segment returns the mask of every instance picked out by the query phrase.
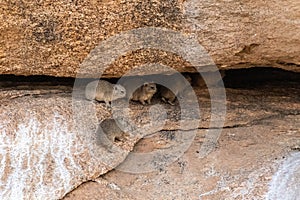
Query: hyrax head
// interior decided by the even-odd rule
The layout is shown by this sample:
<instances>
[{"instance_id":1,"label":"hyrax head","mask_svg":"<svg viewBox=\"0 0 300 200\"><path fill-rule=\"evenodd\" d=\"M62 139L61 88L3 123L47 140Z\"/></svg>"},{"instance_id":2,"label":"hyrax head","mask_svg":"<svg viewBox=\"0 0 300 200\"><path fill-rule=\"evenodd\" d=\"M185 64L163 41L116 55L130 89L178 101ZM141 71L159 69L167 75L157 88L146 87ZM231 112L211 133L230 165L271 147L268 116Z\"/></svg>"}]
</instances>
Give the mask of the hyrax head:
<instances>
[{"instance_id":1,"label":"hyrax head","mask_svg":"<svg viewBox=\"0 0 300 200\"><path fill-rule=\"evenodd\" d=\"M114 85L113 89L112 100L115 100L120 98L124 98L126 95L126 89L122 86L118 84L117 84L115 85Z\"/></svg>"},{"instance_id":2,"label":"hyrax head","mask_svg":"<svg viewBox=\"0 0 300 200\"><path fill-rule=\"evenodd\" d=\"M156 84L152 82L148 83L150 82L145 82L143 85L143 89L145 93L149 94L153 94L156 93L157 89Z\"/></svg>"}]
</instances>

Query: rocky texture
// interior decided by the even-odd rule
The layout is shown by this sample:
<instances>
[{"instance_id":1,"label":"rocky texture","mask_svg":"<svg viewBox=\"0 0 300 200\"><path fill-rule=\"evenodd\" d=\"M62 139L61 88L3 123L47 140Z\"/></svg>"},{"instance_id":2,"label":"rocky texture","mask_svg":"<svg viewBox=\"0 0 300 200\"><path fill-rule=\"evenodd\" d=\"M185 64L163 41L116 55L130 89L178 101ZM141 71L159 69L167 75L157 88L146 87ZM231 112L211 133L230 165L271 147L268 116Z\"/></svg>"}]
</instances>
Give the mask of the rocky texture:
<instances>
[{"instance_id":1,"label":"rocky texture","mask_svg":"<svg viewBox=\"0 0 300 200\"><path fill-rule=\"evenodd\" d=\"M30 75L47 75L65 77L75 77L81 64L91 51L105 40L111 37L136 28L147 27L160 27L186 34L196 34L196 39L207 51L217 65L222 69L259 66L269 66L278 67L299 72L300 56L299 48L300 42L299 18L300 8L299 1L295 0L281 1L222 1L210 0L200 1L194 0L160 1L154 0L140 1L136 0L120 1L49 1L15 1L5 0L1 2L0 24L0 74ZM189 71L193 70L190 66L189 61L176 51L165 52L162 48L146 49L133 48L121 53L120 57L115 57L116 61L108 60L110 64L102 67L109 67L103 75L107 77L121 76L124 72L135 66L153 62L158 62L182 71ZM107 46L108 49L113 49L115 44L122 43L131 45L129 41L116 41L113 45ZM99 63L94 63L94 69L99 68ZM162 47L169 46L165 43L161 43ZM193 52L194 49L188 48L187 51ZM176 43L181 40L173 39ZM156 41L160 44L159 37ZM91 72L90 76L96 76ZM204 63L198 66L203 67Z\"/></svg>"},{"instance_id":2,"label":"rocky texture","mask_svg":"<svg viewBox=\"0 0 300 200\"><path fill-rule=\"evenodd\" d=\"M216 149L203 159L199 159L198 154L199 149L204 143L207 136L205 128L198 129L195 138L186 152L175 161L166 166L157 165L157 171L140 174L128 173L118 170L114 170L100 177L97 182L87 182L66 196L65 200L98 199L117 199L124 198L137 200L148 199L201 199L205 200L216 199L267 199L295 199L299 192L299 164L300 130L300 110L299 87L298 83L279 82L275 84L267 84L254 87L250 85L248 88L227 89L227 106L228 110L226 120L227 126L223 129ZM172 131L165 130L159 132L141 140L135 145L133 152L138 153L157 151L161 149L169 149L176 139ZM200 97L202 102L205 97Z\"/></svg>"},{"instance_id":3,"label":"rocky texture","mask_svg":"<svg viewBox=\"0 0 300 200\"><path fill-rule=\"evenodd\" d=\"M121 100L114 103L112 110L106 109L105 104L86 101L83 97L83 91L78 88L74 88L73 96L70 87L64 87L42 86L38 89L34 89L33 85L14 88L2 88L0 93L1 111L0 163L0 195L2 199L20 197L34 199L46 198L47 199L60 198L84 182L92 180L114 168L125 171L136 172L152 172L154 179L161 183L179 173L186 173L186 187L190 187L191 183L189 177L195 177L199 172L200 168L208 173L210 169L202 169L201 162L205 162L207 166L215 165L219 167L215 173L225 173L224 180L218 181L214 175L209 185L202 185L201 195L210 190L213 184L221 184L229 178L235 182L238 171L234 171L232 177L227 176L224 166L224 162L234 160L231 164L236 170L248 163L253 163L253 159L258 162L245 169L245 174L251 176L250 171L261 167L292 148L297 150L299 143L299 85L296 81L291 83L285 82L284 88L281 83L277 85L266 85L262 87L253 89L227 89L227 112L224 128L218 146L216 142L222 130L217 127L210 129L221 131L216 133L207 131L210 126L210 122L220 118L211 118L211 103L209 94L205 88L195 88L201 113L200 121L196 120L194 113L194 105L187 101L176 101L175 107L164 103L157 97L153 97L153 105L142 106L138 103L131 103L127 109ZM110 151L98 145L95 132L98 122L113 116L122 119L122 111L128 111L132 124L139 128L147 127L141 131L128 131L131 135L130 140L119 143ZM124 175L117 174L114 181L106 183L98 179L106 187L103 191L119 191L112 197L132 199L130 194L123 194L120 188L125 188L127 183L135 182ZM140 165L136 166L130 162L139 151L147 153L154 149L160 154L151 162L147 162L147 166ZM170 175L164 178L154 171L162 172L167 169L166 163L171 163ZM185 172L185 158L191 161L191 166L198 166L191 171ZM141 186L141 181L148 175L142 175L131 189ZM149 135L139 143L133 152L129 154L136 142L144 135ZM97 199L105 199L107 194L97 193ZM252 155L248 151L254 153L251 158L244 160L244 155ZM162 188L169 193L168 183ZM118 187L124 180L125 186ZM198 157L208 155L204 160ZM265 173L265 169L270 172L264 167L260 173ZM241 195L241 191L237 191L236 196ZM230 181L231 187L237 187ZM188 153L180 157L188 149ZM177 165L180 161L180 171ZM232 159L231 154L237 158ZM193 187L186 190L192 191ZM259 194L264 193L259 189ZM244 180L242 175L240 182ZM178 190L181 185L177 184ZM166 152L170 155L164 156ZM178 123L182 120L183 124Z\"/></svg>"},{"instance_id":4,"label":"rocky texture","mask_svg":"<svg viewBox=\"0 0 300 200\"><path fill-rule=\"evenodd\" d=\"M237 127L224 130L219 140L219 146L214 152L204 159L197 159L197 150L203 141L205 131L199 130L195 139L188 151L181 157L173 163L157 172L138 174L131 174L116 170L110 172L104 175L101 179L106 184L101 184L90 182L84 184L66 196L66 200L70 199L74 200L89 199L101 199L106 200L100 196L111 196L115 199L119 196L130 196L130 199L138 200L147 199L200 199L204 200L215 199L266 199L266 195L270 189L269 185L280 164L279 160L290 159L290 154L294 153L293 146L299 144L299 126L295 127L295 123L299 123L299 115L297 116L289 116L280 120L268 120L264 121L259 125L254 125L251 127ZM146 141L142 144L138 145L137 151L142 151L146 148L154 150L160 146L155 139ZM287 180L282 188L293 187L298 188L299 179L288 179L292 173L281 177ZM300 191L295 189L293 193L281 197L284 199L292 199L293 195ZM275 186L271 191L279 196ZM296 176L298 176L298 171L294 171ZM297 165L292 167L297 170ZM110 185L116 185L113 189ZM100 191L104 191L100 195Z\"/></svg>"},{"instance_id":5,"label":"rocky texture","mask_svg":"<svg viewBox=\"0 0 300 200\"><path fill-rule=\"evenodd\" d=\"M96 142L97 136L95 132L97 125L97 119L92 115L83 116L80 125L76 120L72 107L72 102L71 93L68 93L64 90L51 90L6 90L0 92L1 109L0 136L0 160L1 164L0 169L0 199L58 199L63 197L67 193L85 181L95 179L100 175L114 168L125 159L129 151L133 147L134 141L127 141L126 147L122 148L115 147L112 153ZM102 119L109 116L108 112L102 111ZM55 96L52 92L56 92Z\"/></svg>"},{"instance_id":6,"label":"rocky texture","mask_svg":"<svg viewBox=\"0 0 300 200\"><path fill-rule=\"evenodd\" d=\"M282 164L279 169L274 175L271 182L267 196L267 199L296 199L299 197L300 193L300 182L299 184L300 176L300 153L298 152L290 155ZM292 147L296 150L300 150L300 145L296 147Z\"/></svg>"}]
</instances>

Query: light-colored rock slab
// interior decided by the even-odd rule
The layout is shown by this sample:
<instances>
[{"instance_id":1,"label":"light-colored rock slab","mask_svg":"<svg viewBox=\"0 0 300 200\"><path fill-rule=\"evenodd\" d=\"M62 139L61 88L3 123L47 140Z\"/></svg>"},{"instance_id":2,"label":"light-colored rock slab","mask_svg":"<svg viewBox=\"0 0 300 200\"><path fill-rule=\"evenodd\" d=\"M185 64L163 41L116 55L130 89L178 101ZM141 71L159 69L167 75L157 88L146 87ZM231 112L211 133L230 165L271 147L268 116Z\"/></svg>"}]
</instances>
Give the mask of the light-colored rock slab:
<instances>
[{"instance_id":1,"label":"light-colored rock slab","mask_svg":"<svg viewBox=\"0 0 300 200\"><path fill-rule=\"evenodd\" d=\"M60 96L45 96L36 98L29 96L12 99L8 101L1 100L0 145L0 199L58 199L63 197L67 193L85 181L94 179L113 168L124 160L128 152L124 149L118 148L114 152L110 152L96 143L96 125L92 116L86 116L84 120L88 122L80 130L75 122L70 95L66 97Z\"/></svg>"}]
</instances>

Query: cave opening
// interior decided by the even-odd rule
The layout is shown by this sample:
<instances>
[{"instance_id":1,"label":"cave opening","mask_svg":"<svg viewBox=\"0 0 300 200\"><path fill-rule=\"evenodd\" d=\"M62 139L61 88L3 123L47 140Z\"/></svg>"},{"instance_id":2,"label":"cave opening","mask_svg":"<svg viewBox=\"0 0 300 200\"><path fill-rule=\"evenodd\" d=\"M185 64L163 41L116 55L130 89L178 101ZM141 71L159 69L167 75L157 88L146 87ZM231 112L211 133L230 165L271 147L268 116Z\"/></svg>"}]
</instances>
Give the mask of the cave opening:
<instances>
[{"instance_id":1,"label":"cave opening","mask_svg":"<svg viewBox=\"0 0 300 200\"><path fill-rule=\"evenodd\" d=\"M267 86L282 87L287 87L291 86L295 87L299 87L300 83L300 73L285 70L276 68L268 67L255 67L253 68L231 69L224 71L225 76L223 77L223 81L225 88L248 89L254 88L253 89ZM20 86L30 86L31 88L44 86L45 90L48 86L66 86L73 87L76 78L68 77L59 77L43 75L21 76L8 74L10 75L0 75L0 88L12 88ZM104 79L115 84L118 80L118 78L109 78L105 77ZM82 78L80 81L87 83L91 81L97 79L87 78ZM185 75L189 75L193 77L196 73L182 73ZM197 87L193 83L192 86ZM145 75L148 76L153 76L151 75Z\"/></svg>"}]
</instances>

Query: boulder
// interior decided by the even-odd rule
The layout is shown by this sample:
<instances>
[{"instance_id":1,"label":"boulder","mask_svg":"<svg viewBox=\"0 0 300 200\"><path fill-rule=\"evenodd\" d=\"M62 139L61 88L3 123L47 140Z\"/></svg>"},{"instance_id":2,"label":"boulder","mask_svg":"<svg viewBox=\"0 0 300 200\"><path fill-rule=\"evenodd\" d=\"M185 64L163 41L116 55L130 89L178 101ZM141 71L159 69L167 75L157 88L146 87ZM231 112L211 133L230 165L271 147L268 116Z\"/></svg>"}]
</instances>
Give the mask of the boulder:
<instances>
[{"instance_id":1,"label":"boulder","mask_svg":"<svg viewBox=\"0 0 300 200\"><path fill-rule=\"evenodd\" d=\"M11 91L7 92L1 92L1 98L7 94L5 98L1 99L0 146L0 199L60 199L67 193L82 183L88 180L94 180L100 175L114 168L125 159L130 149L132 149L134 142L126 142L127 148L118 148L116 145L113 152L109 151L97 143L97 134L96 130L97 126L95 118L91 115L80 118L82 123L77 122L72 107L72 99L70 95L66 96L56 95L43 95L43 97L37 97L32 92L24 91ZM102 113L102 119L109 116L104 110ZM28 94L24 96L18 94Z\"/></svg>"},{"instance_id":2,"label":"boulder","mask_svg":"<svg viewBox=\"0 0 300 200\"><path fill-rule=\"evenodd\" d=\"M155 0L143 1L132 0L124 1L54 1L46 0L37 2L25 1L5 1L1 3L0 23L0 74L31 75L45 75L61 77L75 77L80 68L82 63L95 48L116 36L125 34L139 28L154 27L192 37L202 46L207 54L220 69L242 68L261 66L271 66L299 72L300 56L299 4L297 0L279 1L226 1L222 2L214 0L199 1L195 0L159 1ZM160 48L140 44L128 49L124 48L133 40L122 38L125 40L116 40L112 43L108 43L105 49L98 54L115 51L114 46L120 43L125 44L116 57L110 57L106 66L100 66L107 69L102 77L119 77L132 68L147 63L161 63L180 71L194 71L193 64L174 48L166 48L169 42L161 43ZM180 38L173 38L170 44L182 42ZM205 67L207 62L199 63L197 67ZM186 51L194 51L193 47L188 47ZM160 36L155 41L160 44ZM99 64L95 63L94 68L98 68ZM93 73L87 75L92 77ZM170 49L175 51L165 51Z\"/></svg>"}]
</instances>

